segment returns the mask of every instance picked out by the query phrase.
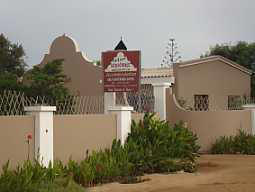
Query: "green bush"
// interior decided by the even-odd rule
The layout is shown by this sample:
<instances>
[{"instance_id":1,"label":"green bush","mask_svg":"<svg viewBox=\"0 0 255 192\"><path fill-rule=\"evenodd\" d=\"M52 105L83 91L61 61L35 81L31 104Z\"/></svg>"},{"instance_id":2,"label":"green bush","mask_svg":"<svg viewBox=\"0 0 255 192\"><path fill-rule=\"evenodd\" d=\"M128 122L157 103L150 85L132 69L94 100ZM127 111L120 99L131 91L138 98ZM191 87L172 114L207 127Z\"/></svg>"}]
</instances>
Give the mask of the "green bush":
<instances>
[{"instance_id":1,"label":"green bush","mask_svg":"<svg viewBox=\"0 0 255 192\"><path fill-rule=\"evenodd\" d=\"M163 172L172 172L176 171L183 170L190 172L194 171L196 167L195 161L198 154L199 147L196 142L198 138L191 131L184 127L182 123L177 124L172 127L165 121L161 121L152 114L146 113L143 120L138 123L132 122L131 132L129 136L125 145L129 155L129 160L134 166L136 174L146 173Z\"/></svg>"},{"instance_id":2,"label":"green bush","mask_svg":"<svg viewBox=\"0 0 255 192\"><path fill-rule=\"evenodd\" d=\"M225 137L227 136L223 136L216 140L216 142L212 145L211 152L213 154L243 154L254 155L255 153L255 136L252 135L247 133L242 130L239 130L238 134L235 136L231 136Z\"/></svg>"},{"instance_id":3,"label":"green bush","mask_svg":"<svg viewBox=\"0 0 255 192\"><path fill-rule=\"evenodd\" d=\"M53 181L55 182L51 182L45 185L41 186L39 186L38 192L85 192L85 189L73 181L70 177L65 177L67 178L58 178Z\"/></svg>"},{"instance_id":4,"label":"green bush","mask_svg":"<svg viewBox=\"0 0 255 192\"><path fill-rule=\"evenodd\" d=\"M75 161L70 159L66 165L63 165L61 161L55 161L53 166L49 166L49 168L42 167L37 161L33 162L27 161L21 166L17 167L14 171L9 170L8 163L3 168L3 172L0 178L0 192L28 192L73 191L82 191L81 186L86 187L109 182L117 181L121 183L135 183L142 180L138 177L146 173L151 173L174 172L182 170L189 172L195 171L196 167L196 159L198 156L198 151L199 147L196 143L197 137L180 123L171 127L167 122L158 120L153 114L146 113L143 120L138 123L132 122L131 131L124 146L120 145L120 141L113 140L111 149L107 149L98 151L93 151L89 154L80 162Z\"/></svg>"},{"instance_id":5,"label":"green bush","mask_svg":"<svg viewBox=\"0 0 255 192\"><path fill-rule=\"evenodd\" d=\"M132 175L132 169L133 165L128 161L128 154L126 150L119 144L121 142L113 141L111 150L107 149L103 151L101 150L97 152L94 151L87 157L78 164L77 162L70 160L66 168L67 173L72 174L75 181L85 186L92 186L96 184L100 184L105 183L116 181L120 181L124 178Z\"/></svg>"},{"instance_id":6,"label":"green bush","mask_svg":"<svg viewBox=\"0 0 255 192\"><path fill-rule=\"evenodd\" d=\"M69 191L76 192L83 192L84 188L81 187L72 180L72 177L64 177L62 168L57 163L51 168L47 168L43 167L36 161L32 163L31 161L26 161L22 166L18 166L15 170L9 170L9 162L3 166L3 171L0 177L0 191L3 192L54 192L52 191L65 192Z\"/></svg>"}]
</instances>

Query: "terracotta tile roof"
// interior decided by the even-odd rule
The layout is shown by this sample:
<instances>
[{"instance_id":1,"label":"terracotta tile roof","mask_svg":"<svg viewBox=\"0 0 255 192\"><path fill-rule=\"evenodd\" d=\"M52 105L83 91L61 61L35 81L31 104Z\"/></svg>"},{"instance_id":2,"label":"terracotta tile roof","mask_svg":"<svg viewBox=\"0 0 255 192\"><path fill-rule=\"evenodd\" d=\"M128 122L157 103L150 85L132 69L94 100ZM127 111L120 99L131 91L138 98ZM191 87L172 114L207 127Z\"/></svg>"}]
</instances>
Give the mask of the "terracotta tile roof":
<instances>
[{"instance_id":1,"label":"terracotta tile roof","mask_svg":"<svg viewBox=\"0 0 255 192\"><path fill-rule=\"evenodd\" d=\"M171 68L143 68L141 71L141 77L144 78L153 78L168 77L173 77L173 69Z\"/></svg>"}]
</instances>

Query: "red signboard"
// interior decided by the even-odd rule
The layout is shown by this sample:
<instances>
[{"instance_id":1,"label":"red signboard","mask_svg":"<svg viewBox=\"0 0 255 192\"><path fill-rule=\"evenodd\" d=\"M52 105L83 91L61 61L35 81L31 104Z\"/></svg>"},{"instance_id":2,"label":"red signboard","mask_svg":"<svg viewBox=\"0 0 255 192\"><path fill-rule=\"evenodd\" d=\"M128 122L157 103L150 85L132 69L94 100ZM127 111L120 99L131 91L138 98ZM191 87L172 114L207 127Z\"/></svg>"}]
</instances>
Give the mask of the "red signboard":
<instances>
[{"instance_id":1,"label":"red signboard","mask_svg":"<svg viewBox=\"0 0 255 192\"><path fill-rule=\"evenodd\" d=\"M132 51L119 50L115 51L111 51L103 52L102 55L102 60L104 75L104 92L136 92L139 90L140 80L140 51Z\"/></svg>"}]
</instances>

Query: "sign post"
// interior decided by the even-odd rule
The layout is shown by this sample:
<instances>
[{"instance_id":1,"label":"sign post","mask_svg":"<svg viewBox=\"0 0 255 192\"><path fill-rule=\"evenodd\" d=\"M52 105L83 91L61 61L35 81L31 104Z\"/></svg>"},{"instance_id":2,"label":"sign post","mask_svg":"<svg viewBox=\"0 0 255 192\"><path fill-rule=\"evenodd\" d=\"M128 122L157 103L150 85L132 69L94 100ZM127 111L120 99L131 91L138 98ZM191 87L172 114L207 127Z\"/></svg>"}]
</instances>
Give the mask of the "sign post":
<instances>
[{"instance_id":1,"label":"sign post","mask_svg":"<svg viewBox=\"0 0 255 192\"><path fill-rule=\"evenodd\" d=\"M141 56L140 51L136 51L116 50L115 51L111 51L103 52L102 55L102 60L104 75L104 92L138 92L140 87L140 77L141 69L140 65Z\"/></svg>"},{"instance_id":2,"label":"sign post","mask_svg":"<svg viewBox=\"0 0 255 192\"><path fill-rule=\"evenodd\" d=\"M141 71L140 64L140 51L115 50L116 51L108 51L102 53L103 74L104 86L104 92L108 93L111 92L123 92L125 101L125 104L129 104L127 102L126 92L138 92L140 87L140 75ZM117 115L117 137L121 142L122 146L124 144L126 139L131 131L131 113L134 108L129 106L116 106L109 108L110 113L113 113Z\"/></svg>"}]
</instances>

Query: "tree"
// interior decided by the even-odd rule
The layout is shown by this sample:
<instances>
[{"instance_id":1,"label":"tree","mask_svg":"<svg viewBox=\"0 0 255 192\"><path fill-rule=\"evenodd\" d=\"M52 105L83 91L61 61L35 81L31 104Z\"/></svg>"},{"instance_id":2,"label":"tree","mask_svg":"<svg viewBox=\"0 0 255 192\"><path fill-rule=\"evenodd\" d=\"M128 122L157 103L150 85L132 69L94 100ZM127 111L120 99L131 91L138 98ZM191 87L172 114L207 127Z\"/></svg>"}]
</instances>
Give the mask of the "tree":
<instances>
[{"instance_id":1,"label":"tree","mask_svg":"<svg viewBox=\"0 0 255 192\"><path fill-rule=\"evenodd\" d=\"M4 72L6 74L11 74L17 78L21 77L24 73L25 72L26 64L24 61L25 53L23 48L21 44L14 44L9 41L2 33L0 36L0 71L2 76Z\"/></svg>"},{"instance_id":2,"label":"tree","mask_svg":"<svg viewBox=\"0 0 255 192\"><path fill-rule=\"evenodd\" d=\"M69 80L67 76L63 74L62 66L63 60L54 60L51 62L49 62L43 66L34 66L32 70L28 72L27 76L28 80L28 86L27 95L32 96L45 96L50 97L50 98L59 100L69 95L69 90L63 85Z\"/></svg>"},{"instance_id":3,"label":"tree","mask_svg":"<svg viewBox=\"0 0 255 192\"><path fill-rule=\"evenodd\" d=\"M200 57L205 57L215 55L219 55L229 59L247 68L252 70L254 69L255 71L255 43L248 43L243 41L239 41L238 43L234 45L230 44L216 44L216 45L212 47L211 46L209 51Z\"/></svg>"},{"instance_id":4,"label":"tree","mask_svg":"<svg viewBox=\"0 0 255 192\"><path fill-rule=\"evenodd\" d=\"M178 50L178 46L175 40L176 39L170 38L166 48L166 52L163 58L162 62L161 67L172 67L173 64L179 62L181 58L182 57L178 54L180 54Z\"/></svg>"},{"instance_id":5,"label":"tree","mask_svg":"<svg viewBox=\"0 0 255 192\"><path fill-rule=\"evenodd\" d=\"M203 57L212 56L215 55L219 55L229 59L255 72L255 42L251 43L248 43L244 41L240 41L235 44L217 44L209 49L210 50L203 55L200 56ZM255 97L255 78L253 74L251 81L251 95Z\"/></svg>"},{"instance_id":6,"label":"tree","mask_svg":"<svg viewBox=\"0 0 255 192\"><path fill-rule=\"evenodd\" d=\"M70 95L68 89L64 85L68 78L63 74L62 65L63 60L55 60L50 62L43 66L36 66L27 72L25 60L24 62L25 53L22 45L16 44L11 43L2 33L0 36L0 95L4 92L9 90L21 92L24 96L28 96L35 97L29 100L29 102L35 102L35 104L39 104L56 105L60 103L65 101L65 97ZM9 101L7 97L3 97L6 101L7 105L6 106L7 108L11 107L8 103ZM69 106L65 103L65 107L73 107L73 102L69 102ZM8 95L13 92L8 92L7 91ZM36 96L44 96L40 98ZM5 104L5 100L1 103Z\"/></svg>"},{"instance_id":7,"label":"tree","mask_svg":"<svg viewBox=\"0 0 255 192\"><path fill-rule=\"evenodd\" d=\"M6 90L7 90L24 91L25 87L20 80L18 79L17 80L16 76L10 73L0 73L0 92Z\"/></svg>"},{"instance_id":8,"label":"tree","mask_svg":"<svg viewBox=\"0 0 255 192\"><path fill-rule=\"evenodd\" d=\"M11 90L15 90L22 91L24 88L21 82L22 76L23 76L26 69L26 64L24 61L25 53L23 48L22 45L16 44L11 43L2 33L0 36L0 91L8 89Z\"/></svg>"}]
</instances>

